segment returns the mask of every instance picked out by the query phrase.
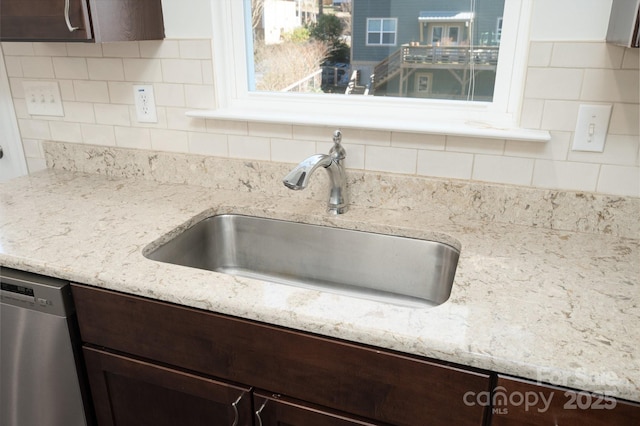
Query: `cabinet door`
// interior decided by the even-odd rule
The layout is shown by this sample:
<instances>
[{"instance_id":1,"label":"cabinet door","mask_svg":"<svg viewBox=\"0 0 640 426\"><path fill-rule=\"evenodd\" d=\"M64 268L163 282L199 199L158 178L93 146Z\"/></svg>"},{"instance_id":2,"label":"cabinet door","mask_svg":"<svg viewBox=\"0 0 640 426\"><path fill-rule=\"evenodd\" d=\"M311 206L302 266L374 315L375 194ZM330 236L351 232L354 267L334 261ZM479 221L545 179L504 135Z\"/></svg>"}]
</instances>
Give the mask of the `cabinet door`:
<instances>
[{"instance_id":1,"label":"cabinet door","mask_svg":"<svg viewBox=\"0 0 640 426\"><path fill-rule=\"evenodd\" d=\"M386 424L357 418L343 413L334 412L322 407L315 406L299 401L284 397L280 395L257 391L254 395L255 425L258 426L382 426Z\"/></svg>"},{"instance_id":2,"label":"cabinet door","mask_svg":"<svg viewBox=\"0 0 640 426\"><path fill-rule=\"evenodd\" d=\"M37 40L47 41L90 40L92 35L86 0L69 0L69 9L68 13L69 23L72 27L78 27L78 30L70 31L65 18L65 0L1 0L0 5L0 37L3 41L10 40L18 41Z\"/></svg>"},{"instance_id":3,"label":"cabinet door","mask_svg":"<svg viewBox=\"0 0 640 426\"><path fill-rule=\"evenodd\" d=\"M546 425L569 426L625 426L640 425L640 404L630 403L586 392L573 391L549 385L542 385L521 379L508 378L499 375L493 399L494 401L491 426L531 426Z\"/></svg>"},{"instance_id":4,"label":"cabinet door","mask_svg":"<svg viewBox=\"0 0 640 426\"><path fill-rule=\"evenodd\" d=\"M215 425L251 426L251 412L250 389L219 382L214 380L85 346L83 350L97 419L100 426L173 426L177 425L186 426Z\"/></svg>"}]
</instances>

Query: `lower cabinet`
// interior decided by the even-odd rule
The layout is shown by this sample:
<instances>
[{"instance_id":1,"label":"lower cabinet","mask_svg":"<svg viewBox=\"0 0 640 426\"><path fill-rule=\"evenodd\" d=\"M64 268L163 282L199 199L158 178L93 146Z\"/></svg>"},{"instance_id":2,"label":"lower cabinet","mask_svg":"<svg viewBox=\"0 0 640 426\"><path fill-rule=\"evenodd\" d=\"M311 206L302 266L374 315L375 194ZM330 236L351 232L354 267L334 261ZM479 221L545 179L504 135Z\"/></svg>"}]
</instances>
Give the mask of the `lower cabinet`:
<instances>
[{"instance_id":1,"label":"lower cabinet","mask_svg":"<svg viewBox=\"0 0 640 426\"><path fill-rule=\"evenodd\" d=\"M410 426L469 425L482 426L487 421L488 407L465 403L466 393L488 393L492 387L489 374L403 354L265 324L81 285L72 285L73 292L93 400L96 408L99 426L178 425L243 425L314 426L380 425Z\"/></svg>"},{"instance_id":2,"label":"lower cabinet","mask_svg":"<svg viewBox=\"0 0 640 426\"><path fill-rule=\"evenodd\" d=\"M582 391L570 390L550 385L545 385L526 380L507 377L499 375L492 397L493 404L491 426L537 426L541 425L562 426L631 426L640 425L640 404L627 402L613 398Z\"/></svg>"},{"instance_id":3,"label":"lower cabinet","mask_svg":"<svg viewBox=\"0 0 640 426\"><path fill-rule=\"evenodd\" d=\"M171 426L179 425L190 426L231 425L244 426L251 425L251 391L248 387L236 386L174 369L89 347L83 349L98 425L130 426Z\"/></svg>"}]
</instances>

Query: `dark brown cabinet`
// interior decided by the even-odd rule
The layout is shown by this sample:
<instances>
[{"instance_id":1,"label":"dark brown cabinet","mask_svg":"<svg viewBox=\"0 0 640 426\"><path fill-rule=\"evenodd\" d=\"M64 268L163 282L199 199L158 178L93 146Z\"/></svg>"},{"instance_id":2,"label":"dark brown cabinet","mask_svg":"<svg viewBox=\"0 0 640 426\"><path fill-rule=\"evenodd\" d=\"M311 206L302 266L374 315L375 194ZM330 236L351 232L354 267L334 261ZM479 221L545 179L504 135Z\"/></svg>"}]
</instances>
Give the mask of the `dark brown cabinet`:
<instances>
[{"instance_id":1,"label":"dark brown cabinet","mask_svg":"<svg viewBox=\"0 0 640 426\"><path fill-rule=\"evenodd\" d=\"M640 424L640 404L627 402L604 396L582 391L576 391L554 386L540 384L526 380L507 377L498 375L497 384L492 398L493 402L491 426L537 426L548 425L571 426L634 426Z\"/></svg>"},{"instance_id":2,"label":"dark brown cabinet","mask_svg":"<svg viewBox=\"0 0 640 426\"><path fill-rule=\"evenodd\" d=\"M223 383L212 379L97 349L84 346L83 351L96 413L98 425L118 426L135 425L171 426L179 425L192 426L227 425L251 426L251 393L249 388Z\"/></svg>"},{"instance_id":3,"label":"dark brown cabinet","mask_svg":"<svg viewBox=\"0 0 640 426\"><path fill-rule=\"evenodd\" d=\"M259 391L255 391L254 400L255 419L258 426L376 426L382 426L386 424L363 419L359 419L342 413L332 412L322 407L315 407L303 402L290 399L277 394L271 394Z\"/></svg>"},{"instance_id":4,"label":"dark brown cabinet","mask_svg":"<svg viewBox=\"0 0 640 426\"><path fill-rule=\"evenodd\" d=\"M464 396L468 392L489 392L491 379L487 373L302 332L129 295L78 285L72 285L81 335L85 348L92 395L100 418L111 418L107 407L112 404L108 390L113 386L105 382L105 372L112 371L112 376L119 378L120 392L137 395L142 382L153 403L155 390L173 389L172 381L192 379L195 388L199 378L215 381L217 387L224 383L239 383L246 388L267 390L255 393L254 411L258 411L266 400L260 419L254 414L254 424L302 426L347 425L484 425L487 407L465 404ZM226 413L240 390L235 388L226 399L210 398L224 403ZM187 396L200 395L190 388L177 387ZM170 385L147 387L147 382ZM165 404L157 404L156 410L165 410ZM125 373L116 373L121 367ZM97 348L100 356L95 360Z\"/></svg>"},{"instance_id":5,"label":"dark brown cabinet","mask_svg":"<svg viewBox=\"0 0 640 426\"><path fill-rule=\"evenodd\" d=\"M0 41L82 41L103 42L164 39L164 29L161 0L1 0L0 5Z\"/></svg>"}]
</instances>

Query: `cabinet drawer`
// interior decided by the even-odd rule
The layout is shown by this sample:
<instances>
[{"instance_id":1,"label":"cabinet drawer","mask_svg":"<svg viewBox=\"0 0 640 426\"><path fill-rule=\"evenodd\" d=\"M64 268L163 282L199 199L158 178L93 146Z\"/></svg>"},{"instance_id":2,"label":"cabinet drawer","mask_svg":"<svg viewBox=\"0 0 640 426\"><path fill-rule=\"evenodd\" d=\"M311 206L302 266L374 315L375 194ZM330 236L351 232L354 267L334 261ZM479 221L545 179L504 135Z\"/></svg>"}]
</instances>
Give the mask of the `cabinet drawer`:
<instances>
[{"instance_id":1,"label":"cabinet drawer","mask_svg":"<svg viewBox=\"0 0 640 426\"><path fill-rule=\"evenodd\" d=\"M523 426L552 425L563 426L567 425L584 426L628 426L640 424L640 404L630 403L586 392L575 391L549 385L542 385L527 380L498 376L496 391L493 397L494 403L491 426Z\"/></svg>"},{"instance_id":2,"label":"cabinet drawer","mask_svg":"<svg viewBox=\"0 0 640 426\"><path fill-rule=\"evenodd\" d=\"M490 387L489 375L395 353L209 312L74 284L73 291L83 341L164 363L251 386L360 416L399 425L447 424L466 425L482 425L485 413L483 406L465 404L464 393L488 391Z\"/></svg>"}]
</instances>

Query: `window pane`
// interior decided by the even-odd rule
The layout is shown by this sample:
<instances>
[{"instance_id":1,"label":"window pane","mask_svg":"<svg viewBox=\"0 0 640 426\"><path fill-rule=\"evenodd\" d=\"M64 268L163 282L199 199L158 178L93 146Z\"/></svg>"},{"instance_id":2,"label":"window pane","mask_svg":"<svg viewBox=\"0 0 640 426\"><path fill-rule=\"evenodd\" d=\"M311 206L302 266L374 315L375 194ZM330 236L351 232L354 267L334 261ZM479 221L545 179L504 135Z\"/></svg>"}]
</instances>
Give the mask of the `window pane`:
<instances>
[{"instance_id":1,"label":"window pane","mask_svg":"<svg viewBox=\"0 0 640 426\"><path fill-rule=\"evenodd\" d=\"M378 33L381 29L381 20L377 20L372 19L368 20L368 31L372 32L373 31L377 31Z\"/></svg>"},{"instance_id":2,"label":"window pane","mask_svg":"<svg viewBox=\"0 0 640 426\"><path fill-rule=\"evenodd\" d=\"M395 32L396 24L396 22L397 21L388 19L383 21L383 31L391 32Z\"/></svg>"},{"instance_id":3,"label":"window pane","mask_svg":"<svg viewBox=\"0 0 640 426\"><path fill-rule=\"evenodd\" d=\"M247 12L251 17L253 44L247 51L253 52L253 58L249 58L250 87L256 91L328 93L375 96L412 97L457 100L492 101L493 97L505 0L493 0L485 2L470 2L466 0L426 0L404 1L380 0L357 0L345 1L319 8L318 0L250 0L251 6ZM357 80L349 81L351 75L358 75Z\"/></svg>"}]
</instances>

